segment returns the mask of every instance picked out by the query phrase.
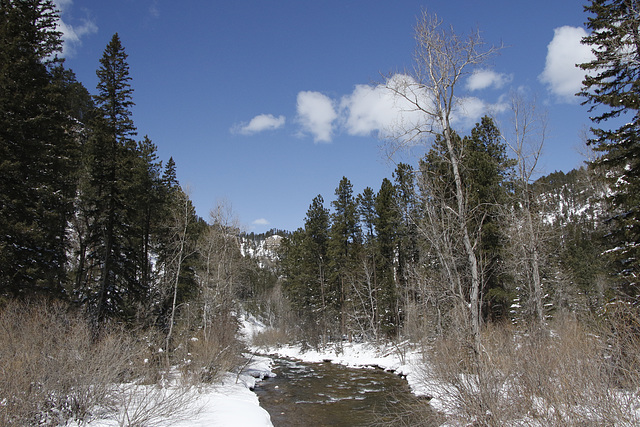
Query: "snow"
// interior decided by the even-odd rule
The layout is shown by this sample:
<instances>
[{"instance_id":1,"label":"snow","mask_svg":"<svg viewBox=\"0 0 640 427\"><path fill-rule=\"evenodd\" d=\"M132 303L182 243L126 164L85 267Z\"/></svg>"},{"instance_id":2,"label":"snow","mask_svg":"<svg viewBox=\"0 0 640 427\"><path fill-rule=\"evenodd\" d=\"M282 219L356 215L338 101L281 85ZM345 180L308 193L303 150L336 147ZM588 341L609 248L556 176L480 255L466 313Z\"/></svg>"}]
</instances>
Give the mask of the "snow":
<instances>
[{"instance_id":1,"label":"snow","mask_svg":"<svg viewBox=\"0 0 640 427\"><path fill-rule=\"evenodd\" d=\"M137 410L145 405L152 406L151 402L157 402L173 395L180 405L179 410L171 411L171 416L157 417L150 421L146 421L143 425L190 427L241 427L245 426L258 427L269 427L273 426L268 412L260 406L258 396L252 391L259 380L276 375L271 370L272 362L270 358L253 354L245 354L249 362L241 370L240 374L226 373L215 384L198 386L186 392L176 385L171 385L158 392L158 388L153 386L127 386L135 397L121 405L119 413L106 418L94 420L85 425L92 427L112 427L121 425L120 420L126 419L127 413L135 416ZM243 326L243 338L247 339L255 332L264 328L263 324L253 317L239 316Z\"/></svg>"},{"instance_id":2,"label":"snow","mask_svg":"<svg viewBox=\"0 0 640 427\"><path fill-rule=\"evenodd\" d=\"M162 417L157 416L152 420L142 423L146 425L189 427L238 427L242 426L263 427L272 427L270 416L266 410L260 407L258 397L252 390L258 381L273 374L271 370L271 358L257 356L251 356L251 361L240 374L227 373L220 378L217 384L202 386L189 391L179 398L182 406L177 410L170 411L171 415ZM177 395L181 393L179 387L167 387L166 391L158 395L149 392L151 386L141 387L136 391L140 397L136 403L126 402L129 406L128 411L132 417L136 415L137 408L149 403L149 399L162 400L163 396ZM112 427L122 425L119 421L125 419L125 409L121 407L119 413L106 419L95 420L85 425L92 427Z\"/></svg>"},{"instance_id":3,"label":"snow","mask_svg":"<svg viewBox=\"0 0 640 427\"><path fill-rule=\"evenodd\" d=\"M236 383L236 375L228 374L222 380L220 384L203 394L195 404L202 404L202 410L192 419L172 424L180 427L231 426L235 427L242 426L272 426L268 412L260 407L257 395L251 391L255 384L255 377L242 374Z\"/></svg>"}]
</instances>

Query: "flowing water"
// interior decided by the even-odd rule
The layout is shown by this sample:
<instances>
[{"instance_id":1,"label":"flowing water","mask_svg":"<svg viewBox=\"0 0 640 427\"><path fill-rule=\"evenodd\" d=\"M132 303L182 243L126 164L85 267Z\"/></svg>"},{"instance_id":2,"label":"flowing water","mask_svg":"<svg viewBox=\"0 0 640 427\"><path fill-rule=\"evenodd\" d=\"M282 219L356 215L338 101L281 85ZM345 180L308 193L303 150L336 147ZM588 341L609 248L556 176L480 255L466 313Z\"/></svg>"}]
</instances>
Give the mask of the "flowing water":
<instances>
[{"instance_id":1,"label":"flowing water","mask_svg":"<svg viewBox=\"0 0 640 427\"><path fill-rule=\"evenodd\" d=\"M272 422L275 427L312 426L342 426L405 425L435 425L427 403L412 394L406 381L394 374L377 369L354 369L330 363L306 363L275 357L273 370L277 377L265 379L255 390L260 400L261 406L270 413Z\"/></svg>"}]
</instances>

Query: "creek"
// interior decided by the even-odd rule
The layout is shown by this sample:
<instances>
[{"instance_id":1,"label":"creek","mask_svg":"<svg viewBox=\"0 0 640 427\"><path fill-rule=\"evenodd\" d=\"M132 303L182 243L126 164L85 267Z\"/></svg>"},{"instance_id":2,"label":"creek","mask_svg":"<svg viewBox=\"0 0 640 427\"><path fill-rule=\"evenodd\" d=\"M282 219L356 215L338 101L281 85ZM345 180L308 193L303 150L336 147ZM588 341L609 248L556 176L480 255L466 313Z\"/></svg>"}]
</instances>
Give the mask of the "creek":
<instances>
[{"instance_id":1,"label":"creek","mask_svg":"<svg viewBox=\"0 0 640 427\"><path fill-rule=\"evenodd\" d=\"M374 368L350 368L328 362L320 363L308 363L282 358L273 358L274 364L272 369L276 376L264 380L254 389L259 398L261 406L269 412L274 427L370 426L379 425L399 425L417 425L428 426L437 424L431 421L432 414L428 408L428 403L412 394L406 381L395 374Z\"/></svg>"}]
</instances>

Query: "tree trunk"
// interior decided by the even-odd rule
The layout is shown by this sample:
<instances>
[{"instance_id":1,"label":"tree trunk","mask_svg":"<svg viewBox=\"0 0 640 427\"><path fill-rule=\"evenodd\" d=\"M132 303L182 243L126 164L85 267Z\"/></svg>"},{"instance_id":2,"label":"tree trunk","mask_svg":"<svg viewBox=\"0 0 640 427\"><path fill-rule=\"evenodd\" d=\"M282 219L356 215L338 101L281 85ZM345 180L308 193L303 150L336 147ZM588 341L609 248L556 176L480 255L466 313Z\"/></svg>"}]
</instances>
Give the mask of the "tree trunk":
<instances>
[{"instance_id":1,"label":"tree trunk","mask_svg":"<svg viewBox=\"0 0 640 427\"><path fill-rule=\"evenodd\" d=\"M469 231L466 222L466 210L462 182L459 169L458 159L453 146L450 129L447 125L444 132L449 158L451 162L456 188L457 214L458 224L463 237L463 242L471 273L471 285L469 301L470 307L470 311L471 331L474 342L474 349L477 355L480 351L480 318L479 301L480 281L477 257L469 235ZM447 119L442 119L445 124Z\"/></svg>"}]
</instances>

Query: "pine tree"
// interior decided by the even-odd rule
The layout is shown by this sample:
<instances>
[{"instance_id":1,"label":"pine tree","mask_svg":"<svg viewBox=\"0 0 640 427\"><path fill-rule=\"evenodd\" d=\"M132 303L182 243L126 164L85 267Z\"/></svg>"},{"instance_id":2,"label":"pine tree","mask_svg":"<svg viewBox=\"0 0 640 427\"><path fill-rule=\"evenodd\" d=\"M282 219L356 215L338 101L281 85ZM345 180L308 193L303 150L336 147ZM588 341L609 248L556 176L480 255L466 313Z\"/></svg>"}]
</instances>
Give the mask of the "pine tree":
<instances>
[{"instance_id":1,"label":"pine tree","mask_svg":"<svg viewBox=\"0 0 640 427\"><path fill-rule=\"evenodd\" d=\"M55 55L61 49L61 34L57 29L58 14L51 0L12 1L2 0L0 6L0 293L27 294L38 291L62 296L62 285L65 279L66 250L66 227L73 208L72 201L75 194L75 174L78 148L73 123L65 105L67 98L64 87L54 75L54 69L60 64Z\"/></svg>"},{"instance_id":2,"label":"pine tree","mask_svg":"<svg viewBox=\"0 0 640 427\"><path fill-rule=\"evenodd\" d=\"M395 191L395 204L398 216L397 245L398 258L397 267L397 274L400 287L404 295L405 302L409 302L410 299L414 299L414 290L411 289L409 277L412 269L416 266L419 260L418 237L417 223L420 221L420 211L417 204L415 184L415 174L412 166L404 163L399 163L396 168L393 174Z\"/></svg>"},{"instance_id":3,"label":"pine tree","mask_svg":"<svg viewBox=\"0 0 640 427\"><path fill-rule=\"evenodd\" d=\"M155 217L162 209L163 201L162 197L163 191L160 172L161 164L157 157L155 144L146 136L138 144L136 162L133 169L134 179L131 198L135 201L134 210L134 220L137 230L135 242L138 254L136 257L140 272L139 276L142 288L147 289L151 286L152 280L151 262L152 250L152 239L158 237L160 225L158 221L161 216Z\"/></svg>"},{"instance_id":4,"label":"pine tree","mask_svg":"<svg viewBox=\"0 0 640 427\"><path fill-rule=\"evenodd\" d=\"M324 206L324 200L321 195L317 195L313 200L307 212L305 222L303 246L305 258L305 262L309 271L308 275L311 280L310 284L318 284L312 287L314 290L315 298L321 310L326 311L328 295L326 295L326 273L327 251L329 240L329 215L328 211Z\"/></svg>"},{"instance_id":5,"label":"pine tree","mask_svg":"<svg viewBox=\"0 0 640 427\"><path fill-rule=\"evenodd\" d=\"M396 202L395 188L389 179L385 178L375 199L375 207L376 211L375 226L377 231L378 257L376 264L376 273L379 284L378 310L380 314L381 330L390 337L399 333L400 317L399 285L396 281L396 270L397 232L400 222Z\"/></svg>"},{"instance_id":6,"label":"pine tree","mask_svg":"<svg viewBox=\"0 0 640 427\"><path fill-rule=\"evenodd\" d=\"M130 144L136 132L131 115L131 108L134 104L132 100L133 89L130 84L131 78L127 61L128 56L125 51L118 34L115 33L106 48L100 61L100 67L96 73L99 80L97 85L98 93L94 98L97 106L101 110L109 136L113 138L114 143L125 145Z\"/></svg>"},{"instance_id":7,"label":"pine tree","mask_svg":"<svg viewBox=\"0 0 640 427\"><path fill-rule=\"evenodd\" d=\"M591 47L595 58L588 63L580 64L581 68L591 73L585 77L580 95L586 97L584 104L591 104L590 111L604 111L591 118L596 126L592 128L593 136L590 142L601 155L592 165L606 169L612 192L610 199L611 213L610 254L616 263L616 272L620 278L622 291L634 298L640 296L637 279L640 274L640 186L640 0L592 0L585 10L591 14L586 24L592 33L581 41ZM623 125L610 129L603 128L604 123L621 119Z\"/></svg>"},{"instance_id":8,"label":"pine tree","mask_svg":"<svg viewBox=\"0 0 640 427\"><path fill-rule=\"evenodd\" d=\"M280 265L280 269L283 279L283 291L291 303L294 309L300 313L304 312L307 304L305 280L301 267L304 257L302 247L305 232L302 228L299 228L283 239L279 249Z\"/></svg>"},{"instance_id":9,"label":"pine tree","mask_svg":"<svg viewBox=\"0 0 640 427\"><path fill-rule=\"evenodd\" d=\"M287 241L284 265L287 267L287 287L295 302L296 307L301 310L311 310L316 313L324 313L329 305L335 300L336 295L330 294L327 288L327 250L329 242L329 212L324 206L323 196L318 195L312 201L307 211L304 229L297 230Z\"/></svg>"},{"instance_id":10,"label":"pine tree","mask_svg":"<svg viewBox=\"0 0 640 427\"><path fill-rule=\"evenodd\" d=\"M506 145L502 142L500 132L491 118L485 116L472 130L470 136L464 138L465 155L462 161L464 180L468 188L468 204L472 207L474 223L473 228L479 230L479 258L482 265L482 292L486 306L483 311L484 316L498 319L506 315L508 306L512 299L507 288L508 279L503 266L507 237L504 231L501 214L508 192L513 163L506 154Z\"/></svg>"},{"instance_id":11,"label":"pine tree","mask_svg":"<svg viewBox=\"0 0 640 427\"><path fill-rule=\"evenodd\" d=\"M100 61L100 67L96 73L99 79L97 87L98 93L94 98L99 115L94 122L90 145L92 149L91 155L90 190L85 193L90 211L86 213L92 218L90 234L91 254L95 266L101 270L93 275L94 283L88 283L89 298L93 301L95 320L99 321L111 316L131 317L135 312L135 303L144 297L146 290L142 287L136 261L135 237L137 236L134 209L138 197L134 185L134 176L138 155L136 143L133 139L135 132L130 109L133 105L127 56L116 32L108 44Z\"/></svg>"},{"instance_id":12,"label":"pine tree","mask_svg":"<svg viewBox=\"0 0 640 427\"><path fill-rule=\"evenodd\" d=\"M162 176L161 180L163 184L164 188L170 190L179 187L177 177L175 161L174 162L173 157L170 157L165 166Z\"/></svg>"},{"instance_id":13,"label":"pine tree","mask_svg":"<svg viewBox=\"0 0 640 427\"><path fill-rule=\"evenodd\" d=\"M362 227L365 231L364 236L366 242L371 242L375 236L374 226L376 212L375 209L375 193L371 187L366 187L363 191L357 198L358 212L360 216Z\"/></svg>"},{"instance_id":14,"label":"pine tree","mask_svg":"<svg viewBox=\"0 0 640 427\"><path fill-rule=\"evenodd\" d=\"M358 266L362 271L362 277L355 289L355 300L359 306L357 316L361 331L377 340L380 331L378 313L378 306L379 288L377 270L377 263L380 256L377 239L376 220L376 195L371 187L366 187L357 198L358 211L363 232L363 249L361 253L361 260Z\"/></svg>"},{"instance_id":15,"label":"pine tree","mask_svg":"<svg viewBox=\"0 0 640 427\"><path fill-rule=\"evenodd\" d=\"M357 210L357 202L353 192L353 186L347 178L343 177L335 191L336 199L330 203L334 210L331 216L329 254L331 261L331 290L340 296L336 302L338 310L341 314L340 325L343 336L347 331L347 307L350 300L350 290L353 283L356 279L353 275L353 265L356 260L361 238Z\"/></svg>"}]
</instances>

